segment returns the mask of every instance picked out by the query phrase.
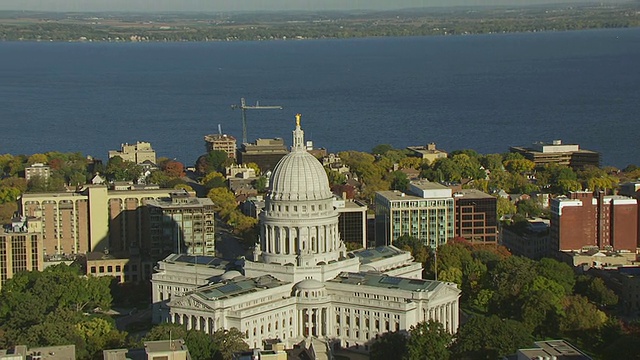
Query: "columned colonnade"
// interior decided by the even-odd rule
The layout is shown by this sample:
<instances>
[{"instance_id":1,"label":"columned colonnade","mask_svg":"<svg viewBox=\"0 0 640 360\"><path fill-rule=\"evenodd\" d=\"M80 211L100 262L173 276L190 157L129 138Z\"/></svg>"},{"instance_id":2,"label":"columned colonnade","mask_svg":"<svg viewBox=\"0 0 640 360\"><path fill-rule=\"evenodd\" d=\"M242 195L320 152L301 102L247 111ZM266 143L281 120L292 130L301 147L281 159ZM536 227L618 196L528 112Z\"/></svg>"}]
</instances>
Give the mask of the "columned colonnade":
<instances>
[{"instance_id":1,"label":"columned colonnade","mask_svg":"<svg viewBox=\"0 0 640 360\"><path fill-rule=\"evenodd\" d=\"M262 228L264 232L261 251L272 254L296 255L298 250L301 252L322 253L335 251L339 246L337 234L339 229L337 224L297 227L266 225Z\"/></svg>"},{"instance_id":2,"label":"columned colonnade","mask_svg":"<svg viewBox=\"0 0 640 360\"><path fill-rule=\"evenodd\" d=\"M425 313L424 320L428 320L431 319L442 323L446 331L450 333L453 333L457 332L458 326L458 318L459 306L457 301L453 301L448 303L447 303L436 306L432 308L428 309L428 314Z\"/></svg>"},{"instance_id":3,"label":"columned colonnade","mask_svg":"<svg viewBox=\"0 0 640 360\"><path fill-rule=\"evenodd\" d=\"M172 323L177 324L185 325L188 330L198 330L203 331L208 334L213 334L217 329L215 322L215 318L211 316L193 315L174 313L173 312L167 320Z\"/></svg>"}]
</instances>

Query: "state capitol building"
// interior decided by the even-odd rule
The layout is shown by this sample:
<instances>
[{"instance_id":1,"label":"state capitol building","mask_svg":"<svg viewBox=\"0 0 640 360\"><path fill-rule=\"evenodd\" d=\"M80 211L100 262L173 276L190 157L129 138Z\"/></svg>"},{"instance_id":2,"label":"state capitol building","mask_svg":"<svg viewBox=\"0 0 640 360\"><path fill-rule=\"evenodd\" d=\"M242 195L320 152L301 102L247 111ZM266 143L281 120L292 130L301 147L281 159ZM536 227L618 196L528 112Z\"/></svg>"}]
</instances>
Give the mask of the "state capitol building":
<instances>
[{"instance_id":1,"label":"state capitol building","mask_svg":"<svg viewBox=\"0 0 640 360\"><path fill-rule=\"evenodd\" d=\"M264 211L260 215L260 238L251 260L228 261L213 257L174 254L160 261L152 279L154 311L154 322L170 322L184 324L189 329L196 329L211 333L219 329L238 328L245 336L245 340L252 348L262 348L264 340L279 339L288 347L310 338L319 339L329 346L339 343L343 347L366 346L379 335L389 331L407 330L419 322L431 319L441 322L449 332L455 333L458 327L460 291L455 284L422 279L422 264L414 262L411 255L392 246L364 249L348 252L338 230L338 212L333 206L333 198L326 173L320 162L305 150L303 132L298 114L293 137L292 151L278 162L272 173Z\"/></svg>"}]
</instances>

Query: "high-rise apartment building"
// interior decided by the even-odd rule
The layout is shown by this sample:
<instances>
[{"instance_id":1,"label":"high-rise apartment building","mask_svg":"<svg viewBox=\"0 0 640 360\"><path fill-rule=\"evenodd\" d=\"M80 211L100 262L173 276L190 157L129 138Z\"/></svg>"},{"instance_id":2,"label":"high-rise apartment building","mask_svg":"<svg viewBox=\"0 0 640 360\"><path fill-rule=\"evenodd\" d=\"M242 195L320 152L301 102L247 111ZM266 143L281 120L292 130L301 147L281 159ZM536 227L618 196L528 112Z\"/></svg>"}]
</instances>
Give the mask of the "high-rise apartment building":
<instances>
[{"instance_id":1,"label":"high-rise apartment building","mask_svg":"<svg viewBox=\"0 0 640 360\"><path fill-rule=\"evenodd\" d=\"M145 201L148 208L151 256L157 259L163 258L172 253L196 255L215 255L214 205L210 198L196 198L183 190L170 193L169 197Z\"/></svg>"},{"instance_id":2,"label":"high-rise apartment building","mask_svg":"<svg viewBox=\"0 0 640 360\"><path fill-rule=\"evenodd\" d=\"M376 217L375 221L376 245L392 245L400 236L407 235L421 239L425 245L436 247L445 243L454 236L454 200L451 189L441 184L423 180L410 183L410 194L398 191L380 191L375 194L375 209Z\"/></svg>"},{"instance_id":3,"label":"high-rise apartment building","mask_svg":"<svg viewBox=\"0 0 640 360\"><path fill-rule=\"evenodd\" d=\"M33 226L29 226L28 219L24 218L14 219L12 226L0 231L0 288L2 288L3 284L17 273L23 271L43 270L42 236Z\"/></svg>"},{"instance_id":4,"label":"high-rise apartment building","mask_svg":"<svg viewBox=\"0 0 640 360\"><path fill-rule=\"evenodd\" d=\"M156 163L156 153L152 148L150 143L146 142L136 142L136 144L130 144L126 143L121 145L121 151L113 150L109 151L108 154L109 158L117 156L121 157L123 160L133 162L137 164L141 164L145 162L145 161L149 161L154 164Z\"/></svg>"},{"instance_id":5,"label":"high-rise apartment building","mask_svg":"<svg viewBox=\"0 0 640 360\"><path fill-rule=\"evenodd\" d=\"M42 163L35 163L30 166L25 167L25 177L26 181L30 181L33 177L39 177L46 181L49 179L51 172L49 166Z\"/></svg>"},{"instance_id":6,"label":"high-rise apartment building","mask_svg":"<svg viewBox=\"0 0 640 360\"><path fill-rule=\"evenodd\" d=\"M636 199L615 195L604 196L602 192L595 194L585 191L570 193L569 197L559 197L551 200L551 214L550 237L555 250L564 251L577 251L587 248L628 251L635 252L638 245L638 205Z\"/></svg>"},{"instance_id":7,"label":"high-rise apartment building","mask_svg":"<svg viewBox=\"0 0 640 360\"><path fill-rule=\"evenodd\" d=\"M236 158L236 141L235 137L225 134L212 134L204 136L206 151L208 153L215 150L222 151L226 152L229 158L234 159Z\"/></svg>"},{"instance_id":8,"label":"high-rise apartment building","mask_svg":"<svg viewBox=\"0 0 640 360\"><path fill-rule=\"evenodd\" d=\"M42 224L43 253L46 255L86 253L90 251L103 251L107 249L114 251L127 251L132 248L148 249L148 238L143 228L143 211L144 201L169 196L171 189L145 190L126 190L120 191L108 190L106 186L90 186L78 192L50 193L26 193L20 197L20 211L22 215L39 219Z\"/></svg>"},{"instance_id":9,"label":"high-rise apartment building","mask_svg":"<svg viewBox=\"0 0 640 360\"><path fill-rule=\"evenodd\" d=\"M474 244L497 244L498 240L497 198L475 189L462 189L453 194L455 201L455 236L461 237Z\"/></svg>"}]
</instances>

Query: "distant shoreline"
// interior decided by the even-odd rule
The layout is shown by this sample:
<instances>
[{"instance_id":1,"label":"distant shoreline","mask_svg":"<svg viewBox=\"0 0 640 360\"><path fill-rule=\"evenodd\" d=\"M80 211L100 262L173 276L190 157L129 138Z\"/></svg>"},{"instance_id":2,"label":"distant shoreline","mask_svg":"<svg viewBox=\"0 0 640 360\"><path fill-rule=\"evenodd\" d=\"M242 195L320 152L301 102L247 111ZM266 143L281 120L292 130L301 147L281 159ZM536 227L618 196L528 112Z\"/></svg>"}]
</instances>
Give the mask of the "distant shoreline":
<instances>
[{"instance_id":1,"label":"distant shoreline","mask_svg":"<svg viewBox=\"0 0 640 360\"><path fill-rule=\"evenodd\" d=\"M317 13L177 14L128 14L0 12L0 41L63 42L200 42L335 39L387 37L464 35L561 31L599 29L632 28L640 27L640 2L602 6L597 5L533 7L468 10L455 9L451 10L395 11L358 13L340 12Z\"/></svg>"}]
</instances>

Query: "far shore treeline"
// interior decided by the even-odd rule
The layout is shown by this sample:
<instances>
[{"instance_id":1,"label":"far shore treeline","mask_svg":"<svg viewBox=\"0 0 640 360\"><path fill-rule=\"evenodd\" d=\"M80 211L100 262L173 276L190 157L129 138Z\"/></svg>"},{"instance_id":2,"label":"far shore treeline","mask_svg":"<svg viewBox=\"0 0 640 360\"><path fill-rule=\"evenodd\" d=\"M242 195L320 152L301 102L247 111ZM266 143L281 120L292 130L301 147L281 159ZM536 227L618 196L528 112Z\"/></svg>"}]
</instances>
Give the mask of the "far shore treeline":
<instances>
[{"instance_id":1,"label":"far shore treeline","mask_svg":"<svg viewBox=\"0 0 640 360\"><path fill-rule=\"evenodd\" d=\"M527 32L579 30L590 29L640 27L639 5L637 1L617 4L552 5L520 7L422 8L387 11L309 12L188 13L57 13L0 11L0 41L46 41L149 42L178 41L245 41L402 36L456 35Z\"/></svg>"}]
</instances>

